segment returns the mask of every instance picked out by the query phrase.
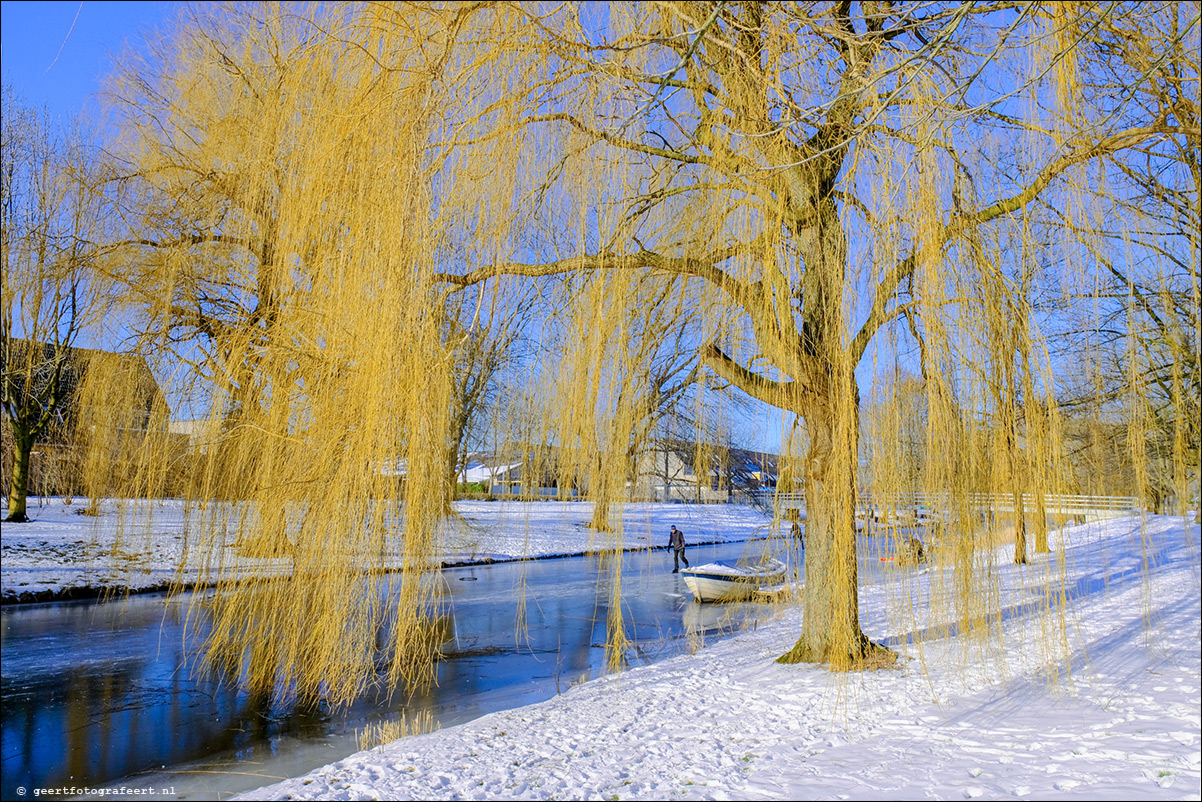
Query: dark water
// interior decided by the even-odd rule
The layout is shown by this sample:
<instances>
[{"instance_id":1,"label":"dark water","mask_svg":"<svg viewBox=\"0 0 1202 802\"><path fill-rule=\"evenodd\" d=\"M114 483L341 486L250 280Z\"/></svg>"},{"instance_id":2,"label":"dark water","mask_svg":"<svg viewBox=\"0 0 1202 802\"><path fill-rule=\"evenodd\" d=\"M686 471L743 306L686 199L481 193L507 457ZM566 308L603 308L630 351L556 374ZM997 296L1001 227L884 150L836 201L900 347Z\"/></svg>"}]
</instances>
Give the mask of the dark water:
<instances>
[{"instance_id":1,"label":"dark water","mask_svg":"<svg viewBox=\"0 0 1202 802\"><path fill-rule=\"evenodd\" d=\"M74 602L4 608L0 648L0 702L2 706L2 799L18 798L18 789L61 787L83 788L117 784L141 791L155 787L176 798L212 798L306 772L357 751L355 733L368 723L425 713L444 729L494 711L544 701L578 682L605 674L609 589L599 557L579 557L447 570L443 572L448 630L447 659L438 666L437 685L411 696L399 691L390 698L364 697L346 708L280 708L220 680L199 678L192 666L204 625L189 597L139 596L104 603ZM630 664L649 663L694 649L705 640L724 637L773 611L763 604L701 605L694 603L665 551L626 554L621 584L623 621L632 646L626 658ZM690 548L687 555L694 564L763 553L766 542ZM518 599L524 597L524 617L519 617Z\"/></svg>"}]
</instances>

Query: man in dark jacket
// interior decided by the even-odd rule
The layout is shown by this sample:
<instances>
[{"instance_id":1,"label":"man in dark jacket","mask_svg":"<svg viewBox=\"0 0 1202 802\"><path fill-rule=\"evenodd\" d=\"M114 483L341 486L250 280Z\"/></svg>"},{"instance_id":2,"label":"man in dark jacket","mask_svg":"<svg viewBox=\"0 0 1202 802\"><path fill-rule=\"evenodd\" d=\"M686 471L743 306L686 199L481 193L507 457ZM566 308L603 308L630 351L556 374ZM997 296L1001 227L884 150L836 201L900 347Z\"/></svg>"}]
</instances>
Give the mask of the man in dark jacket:
<instances>
[{"instance_id":1,"label":"man in dark jacket","mask_svg":"<svg viewBox=\"0 0 1202 802\"><path fill-rule=\"evenodd\" d=\"M673 573L678 573L680 561L684 561L685 567L689 568L689 562L684 554L685 544L683 532L679 530L673 524L670 534L669 547L673 549L674 555L674 568Z\"/></svg>"}]
</instances>

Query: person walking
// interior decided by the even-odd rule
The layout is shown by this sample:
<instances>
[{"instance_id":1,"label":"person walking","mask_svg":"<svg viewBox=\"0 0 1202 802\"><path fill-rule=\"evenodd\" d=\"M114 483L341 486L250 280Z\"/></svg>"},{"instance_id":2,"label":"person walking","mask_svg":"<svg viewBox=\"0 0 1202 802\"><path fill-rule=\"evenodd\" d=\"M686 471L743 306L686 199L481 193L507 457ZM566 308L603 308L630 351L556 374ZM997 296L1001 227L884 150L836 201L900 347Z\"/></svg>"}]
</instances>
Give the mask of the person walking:
<instances>
[{"instance_id":1,"label":"person walking","mask_svg":"<svg viewBox=\"0 0 1202 802\"><path fill-rule=\"evenodd\" d=\"M669 547L673 549L674 553L674 568L673 573L678 573L680 563L682 559L687 569L689 566L689 562L685 556L685 542L683 532L678 529L673 524L670 534Z\"/></svg>"}]
</instances>

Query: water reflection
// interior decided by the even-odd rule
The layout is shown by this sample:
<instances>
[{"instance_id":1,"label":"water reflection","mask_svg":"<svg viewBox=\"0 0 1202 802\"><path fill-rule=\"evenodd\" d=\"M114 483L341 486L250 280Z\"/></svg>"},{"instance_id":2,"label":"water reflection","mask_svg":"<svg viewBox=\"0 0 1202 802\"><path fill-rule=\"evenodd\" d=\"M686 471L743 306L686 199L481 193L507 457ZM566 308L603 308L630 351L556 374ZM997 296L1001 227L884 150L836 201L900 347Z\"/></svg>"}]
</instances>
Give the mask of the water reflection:
<instances>
[{"instance_id":1,"label":"water reflection","mask_svg":"<svg viewBox=\"0 0 1202 802\"><path fill-rule=\"evenodd\" d=\"M137 598L101 604L77 602L3 611L3 668L0 690L3 700L3 798L13 798L14 788L90 784L208 754L235 751L251 743L268 741L280 733L283 719L267 699L249 696L222 682L198 678L188 662L192 640L185 635L186 603L181 600ZM289 731L300 734L320 735L329 716L321 711L295 708L287 713Z\"/></svg>"},{"instance_id":2,"label":"water reflection","mask_svg":"<svg viewBox=\"0 0 1202 802\"><path fill-rule=\"evenodd\" d=\"M75 602L4 608L0 641L3 771L0 797L15 798L15 788L97 785L136 775L159 778L155 785L184 785L178 774L145 775L202 760L201 769L259 773L239 781L222 778L221 789L251 788L328 763L355 751L354 732L370 720L425 713L442 726L452 726L493 711L541 701L604 672L610 593L598 577L608 569L597 556L451 569L443 573L444 659L437 667L435 685L409 693L370 693L344 709L332 710L322 705L281 707L196 671L195 656L205 628L202 605L190 609L188 597L145 596L101 603ZM631 663L648 663L695 648L700 641L724 636L771 609L755 605L695 605L664 552L626 554L621 601ZM743 544L689 549L693 563L741 557ZM323 748L299 750L306 742ZM197 796L213 795L202 787Z\"/></svg>"}]
</instances>

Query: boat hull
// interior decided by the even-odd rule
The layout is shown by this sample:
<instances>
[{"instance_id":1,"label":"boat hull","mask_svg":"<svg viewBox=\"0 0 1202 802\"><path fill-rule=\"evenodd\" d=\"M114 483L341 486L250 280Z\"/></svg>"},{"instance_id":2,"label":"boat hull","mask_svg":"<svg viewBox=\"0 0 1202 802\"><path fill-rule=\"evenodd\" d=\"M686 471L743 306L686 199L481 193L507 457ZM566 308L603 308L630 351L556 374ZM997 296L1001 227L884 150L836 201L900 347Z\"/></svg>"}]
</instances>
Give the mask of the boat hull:
<instances>
[{"instance_id":1,"label":"boat hull","mask_svg":"<svg viewBox=\"0 0 1202 802\"><path fill-rule=\"evenodd\" d=\"M779 567L773 566L766 570L738 574L727 571L706 570L709 566L685 569L682 573L686 585L698 602L723 602L750 599L761 586L774 585L783 582L785 574L785 567L778 563Z\"/></svg>"}]
</instances>

